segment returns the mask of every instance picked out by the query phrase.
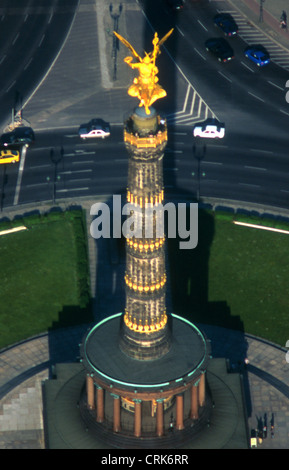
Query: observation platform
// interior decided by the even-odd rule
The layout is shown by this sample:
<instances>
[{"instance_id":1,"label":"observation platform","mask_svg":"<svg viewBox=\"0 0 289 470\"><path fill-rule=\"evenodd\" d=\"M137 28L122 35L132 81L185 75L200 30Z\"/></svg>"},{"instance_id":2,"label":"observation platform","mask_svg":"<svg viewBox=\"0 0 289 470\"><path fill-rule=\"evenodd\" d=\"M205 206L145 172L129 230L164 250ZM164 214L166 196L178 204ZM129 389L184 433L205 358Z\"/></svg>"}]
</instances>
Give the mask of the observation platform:
<instances>
[{"instance_id":1,"label":"observation platform","mask_svg":"<svg viewBox=\"0 0 289 470\"><path fill-rule=\"evenodd\" d=\"M86 337L84 342L81 346L81 357L86 370L111 387L133 393L144 392L159 392L163 397L166 392L171 393L177 389L185 387L199 376L201 371L205 371L209 360L209 344L204 336L196 326L184 319L173 314L168 317L171 322L172 338L172 344L169 352L160 358L149 361L141 361L132 358L123 353L119 347L119 339L120 323L122 314L120 313L108 318L94 326Z\"/></svg>"}]
</instances>

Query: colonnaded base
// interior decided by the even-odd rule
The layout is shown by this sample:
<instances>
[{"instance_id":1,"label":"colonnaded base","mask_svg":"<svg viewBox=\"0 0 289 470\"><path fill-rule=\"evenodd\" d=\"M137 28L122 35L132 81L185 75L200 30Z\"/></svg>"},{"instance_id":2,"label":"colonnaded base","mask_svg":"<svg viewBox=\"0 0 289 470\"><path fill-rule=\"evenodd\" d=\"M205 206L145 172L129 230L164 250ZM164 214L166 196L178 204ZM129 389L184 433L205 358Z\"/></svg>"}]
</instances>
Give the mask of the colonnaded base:
<instances>
[{"instance_id":1,"label":"colonnaded base","mask_svg":"<svg viewBox=\"0 0 289 470\"><path fill-rule=\"evenodd\" d=\"M227 372L225 359L208 359L207 342L200 331L192 324L173 314L173 342L169 354L152 362L138 361L128 357L120 351L117 340L121 315L117 314L103 321L90 330L81 347L83 362L74 364L57 364L56 369L56 378L45 382L43 392L46 447L50 449L142 449L179 449L248 448L248 437L241 376Z\"/></svg>"}]
</instances>

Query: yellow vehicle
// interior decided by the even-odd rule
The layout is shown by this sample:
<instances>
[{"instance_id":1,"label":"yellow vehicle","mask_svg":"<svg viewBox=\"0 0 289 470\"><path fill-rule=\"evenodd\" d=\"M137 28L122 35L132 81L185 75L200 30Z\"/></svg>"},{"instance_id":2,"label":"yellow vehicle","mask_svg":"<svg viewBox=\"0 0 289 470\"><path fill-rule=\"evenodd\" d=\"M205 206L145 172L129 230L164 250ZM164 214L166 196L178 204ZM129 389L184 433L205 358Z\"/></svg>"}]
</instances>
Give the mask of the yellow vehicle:
<instances>
[{"instance_id":1,"label":"yellow vehicle","mask_svg":"<svg viewBox=\"0 0 289 470\"><path fill-rule=\"evenodd\" d=\"M0 150L0 164L11 163L19 162L20 158L20 155L19 151L15 150L6 149L4 150Z\"/></svg>"}]
</instances>

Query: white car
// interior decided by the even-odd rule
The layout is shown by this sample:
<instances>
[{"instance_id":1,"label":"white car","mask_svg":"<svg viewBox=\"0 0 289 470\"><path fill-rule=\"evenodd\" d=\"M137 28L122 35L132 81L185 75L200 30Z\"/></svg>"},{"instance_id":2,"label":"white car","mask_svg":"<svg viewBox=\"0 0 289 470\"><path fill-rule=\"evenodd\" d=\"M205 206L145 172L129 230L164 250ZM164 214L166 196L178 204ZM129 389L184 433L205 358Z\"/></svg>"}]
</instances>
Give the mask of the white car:
<instances>
[{"instance_id":1,"label":"white car","mask_svg":"<svg viewBox=\"0 0 289 470\"><path fill-rule=\"evenodd\" d=\"M92 138L101 138L103 139L109 136L110 136L110 131L108 123L105 123L103 120L99 119L92 119L91 121L86 124L82 124L79 129L78 133L81 139Z\"/></svg>"},{"instance_id":2,"label":"white car","mask_svg":"<svg viewBox=\"0 0 289 470\"><path fill-rule=\"evenodd\" d=\"M198 123L194 126L193 133L194 137L213 138L223 138L225 134L225 126L224 124L219 122L217 119L210 118L202 122Z\"/></svg>"}]
</instances>

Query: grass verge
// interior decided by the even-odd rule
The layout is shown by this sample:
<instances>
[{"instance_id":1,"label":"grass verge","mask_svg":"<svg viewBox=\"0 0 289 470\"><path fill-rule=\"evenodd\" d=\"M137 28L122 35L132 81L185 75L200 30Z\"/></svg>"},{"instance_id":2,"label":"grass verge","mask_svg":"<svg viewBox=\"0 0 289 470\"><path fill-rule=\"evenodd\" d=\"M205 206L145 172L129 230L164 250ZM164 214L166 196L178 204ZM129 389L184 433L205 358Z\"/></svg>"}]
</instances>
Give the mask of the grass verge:
<instances>
[{"instance_id":1,"label":"grass verge","mask_svg":"<svg viewBox=\"0 0 289 470\"><path fill-rule=\"evenodd\" d=\"M238 329L264 338L283 346L289 338L289 251L289 235L234 225L233 219L289 230L289 224L270 218L250 217L246 215L236 215L199 210L199 234L197 247L193 250L178 250L178 240L169 240L169 256L171 271L172 300L174 312L184 316L192 321Z\"/></svg>"},{"instance_id":2,"label":"grass verge","mask_svg":"<svg viewBox=\"0 0 289 470\"><path fill-rule=\"evenodd\" d=\"M6 230L16 226L25 225L28 230L0 236L1 283L0 292L0 348L47 330L48 329L92 321L92 316L90 304L89 277L85 221L82 211L53 212L45 215L36 215L5 222L0 224L0 230Z\"/></svg>"}]
</instances>

